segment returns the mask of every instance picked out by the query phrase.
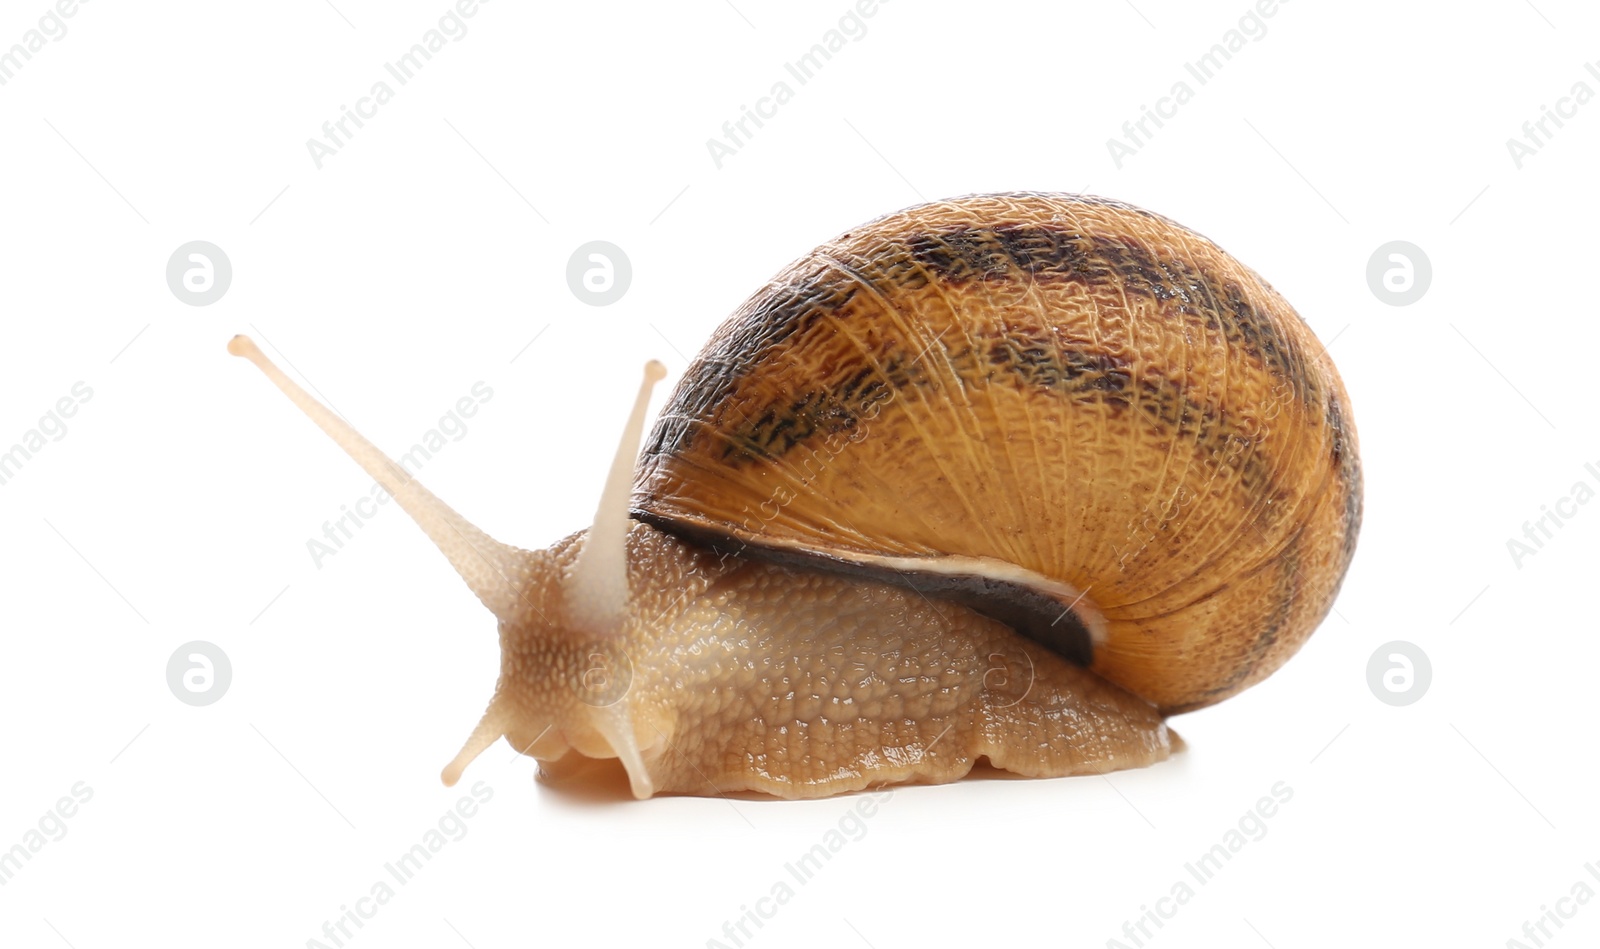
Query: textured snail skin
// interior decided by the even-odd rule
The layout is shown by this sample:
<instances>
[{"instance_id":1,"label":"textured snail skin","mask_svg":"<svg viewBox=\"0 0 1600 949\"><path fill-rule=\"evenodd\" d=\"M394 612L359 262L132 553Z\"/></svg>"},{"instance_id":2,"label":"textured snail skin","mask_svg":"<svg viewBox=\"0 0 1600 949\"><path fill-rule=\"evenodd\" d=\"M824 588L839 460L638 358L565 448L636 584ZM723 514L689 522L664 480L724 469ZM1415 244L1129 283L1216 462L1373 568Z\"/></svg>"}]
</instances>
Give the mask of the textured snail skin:
<instances>
[{"instance_id":1,"label":"textured snail skin","mask_svg":"<svg viewBox=\"0 0 1600 949\"><path fill-rule=\"evenodd\" d=\"M572 765L571 753L599 759L614 756L609 739L588 723L611 709L625 710L655 791L686 793L756 791L787 798L810 798L907 781L935 783L960 779L984 755L994 766L1029 776L1100 773L1164 760L1178 741L1151 705L973 611L896 586L718 555L636 522L627 540L633 594L630 624L614 640L582 640L550 629L530 610L520 622L502 625L503 666L496 700L517 724L505 733L512 746L560 768ZM581 543L581 532L550 548L557 565L569 565ZM533 591L530 602L549 603L554 590ZM585 683L585 673L605 675L605 681Z\"/></svg>"},{"instance_id":2,"label":"textured snail skin","mask_svg":"<svg viewBox=\"0 0 1600 949\"><path fill-rule=\"evenodd\" d=\"M956 780L982 759L1023 776L1099 773L1157 762L1181 746L1164 717L1230 697L1282 666L1326 615L1351 559L1361 516L1361 475L1346 393L1324 349L1290 306L1263 280L1204 238L1152 213L1114 202L1064 194L977 195L910 208L852 230L787 267L732 315L679 380L634 466L657 364L649 364L592 526L538 552L502 544L472 526L278 369L244 336L230 342L384 487L432 539L498 622L503 664L493 700L443 777L447 785L501 736L557 774L580 772L582 759L617 759L636 795L754 791L797 799L898 782Z\"/></svg>"},{"instance_id":3,"label":"textured snail skin","mask_svg":"<svg viewBox=\"0 0 1600 949\"><path fill-rule=\"evenodd\" d=\"M1021 569L1022 585L1047 590L1096 632L1092 670L1170 713L1210 705L1262 679L1294 653L1327 613L1353 553L1361 512L1361 478L1347 396L1324 348L1282 296L1214 243L1162 217L1121 203L1069 195L1000 193L916 206L852 230L784 269L725 322L679 381L649 440L635 484L635 513L656 525L748 555L798 553L870 567L887 563L915 584L978 557L977 572Z\"/></svg>"}]
</instances>

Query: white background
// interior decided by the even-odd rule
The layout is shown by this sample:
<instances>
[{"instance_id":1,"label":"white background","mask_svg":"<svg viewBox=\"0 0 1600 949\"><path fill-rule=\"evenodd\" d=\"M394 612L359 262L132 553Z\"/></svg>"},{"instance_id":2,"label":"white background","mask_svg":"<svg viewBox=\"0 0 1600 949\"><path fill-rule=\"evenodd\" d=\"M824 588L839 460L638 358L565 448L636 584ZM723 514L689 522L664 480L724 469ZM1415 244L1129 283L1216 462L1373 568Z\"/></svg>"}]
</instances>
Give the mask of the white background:
<instances>
[{"instance_id":1,"label":"white background","mask_svg":"<svg viewBox=\"0 0 1600 949\"><path fill-rule=\"evenodd\" d=\"M1147 946L1503 946L1548 907L1576 912L1553 941L1578 946L1600 939L1600 904L1561 903L1600 855L1592 788L1593 592L1600 504L1567 502L1600 454L1594 419L1596 157L1600 102L1585 105L1518 169L1505 142L1590 74L1597 15L1578 1L1283 3L1254 39L1203 87L1184 70L1248 12L1246 0L1017 4L888 3L719 170L705 147L847 11L845 0L611 5L492 2L319 171L305 147L441 17L447 1L118 4L97 0L0 87L0 448L19 438L80 379L94 391L67 428L0 488L0 850L18 842L77 781L93 798L0 891L0 941L16 946L306 946L478 780L494 799L347 944L358 946L708 945L859 802L584 798L534 782L535 762L496 745L452 792L436 780L488 700L498 664L493 622L411 524L390 506L318 570L305 545L371 482L223 344L250 332L382 447L403 451L479 379L495 396L422 475L436 493L502 540L540 547L586 524L644 359L658 356L678 372L719 321L783 264L852 225L920 200L1002 189L1085 190L1151 207L1209 236L1270 279L1329 345L1352 396L1366 471L1366 524L1335 615L1272 679L1222 705L1173 720L1191 750L1168 764L1106 778L974 782L902 790L745 945L914 947L1024 936L1029 944L1104 946L1183 878L1196 889ZM169 693L164 667L178 645L198 638L227 650L234 682L220 703L193 709ZM167 257L189 240L214 241L232 258L233 286L214 306L185 306L165 284ZM617 243L633 261L633 286L614 306L588 307L566 285L568 255L593 238ZM1368 690L1367 659L1390 640L1415 642L1432 659L1432 687L1416 705L1390 708ZM1368 256L1398 238L1432 259L1433 285L1413 306L1386 306L1366 283ZM1294 796L1209 884L1184 871L1279 781ZM1182 78L1195 96L1119 170L1105 144ZM1573 515L1535 555L1514 560L1506 542L1557 505ZM26 37L47 0L5 0L0 49Z\"/></svg>"}]
</instances>

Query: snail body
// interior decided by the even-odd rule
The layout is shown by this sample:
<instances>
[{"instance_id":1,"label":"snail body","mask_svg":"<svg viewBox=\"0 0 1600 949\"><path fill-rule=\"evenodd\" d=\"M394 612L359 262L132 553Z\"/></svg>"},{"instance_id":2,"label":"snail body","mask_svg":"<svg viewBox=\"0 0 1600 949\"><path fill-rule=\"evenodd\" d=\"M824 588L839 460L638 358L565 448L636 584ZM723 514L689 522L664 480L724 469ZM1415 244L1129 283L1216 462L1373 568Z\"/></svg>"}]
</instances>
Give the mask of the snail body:
<instances>
[{"instance_id":1,"label":"snail body","mask_svg":"<svg viewBox=\"0 0 1600 949\"><path fill-rule=\"evenodd\" d=\"M649 387L664 370L650 365L592 526L540 552L505 546L478 532L237 338L229 348L252 359L412 513L500 622L502 673L488 712L444 776L447 783L498 737L557 771L581 758L620 759L636 795L754 790L785 797L814 797L891 782L956 780L980 760L1031 777L1101 772L1161 761L1180 745L1164 718L1219 701L1266 677L1298 649L1327 612L1352 556L1361 516L1361 474L1346 393L1325 351L1282 296L1211 242L1162 217L1124 204L1068 194L980 195L914 207L849 231L787 267L733 314L682 375L639 454Z\"/></svg>"}]
</instances>

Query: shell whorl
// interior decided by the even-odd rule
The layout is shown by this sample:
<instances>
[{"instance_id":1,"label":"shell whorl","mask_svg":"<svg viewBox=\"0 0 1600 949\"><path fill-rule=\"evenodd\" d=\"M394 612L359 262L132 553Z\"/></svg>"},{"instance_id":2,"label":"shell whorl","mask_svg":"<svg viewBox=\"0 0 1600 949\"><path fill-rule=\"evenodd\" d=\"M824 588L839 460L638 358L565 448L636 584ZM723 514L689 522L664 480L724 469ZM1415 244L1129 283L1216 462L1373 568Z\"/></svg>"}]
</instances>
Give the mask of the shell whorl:
<instances>
[{"instance_id":1,"label":"shell whorl","mask_svg":"<svg viewBox=\"0 0 1600 949\"><path fill-rule=\"evenodd\" d=\"M850 230L785 268L729 317L681 378L648 439L635 481L633 512L658 526L734 550L901 577L909 586L942 574L963 576L967 600L1000 616L1007 600L1048 597L1094 638L1091 668L1170 713L1212 704L1259 681L1290 657L1326 614L1352 556L1361 516L1361 475L1347 395L1323 347L1288 303L1261 278L1203 237L1165 218L1125 204L1075 195L1021 193L971 196L913 207Z\"/></svg>"}]
</instances>

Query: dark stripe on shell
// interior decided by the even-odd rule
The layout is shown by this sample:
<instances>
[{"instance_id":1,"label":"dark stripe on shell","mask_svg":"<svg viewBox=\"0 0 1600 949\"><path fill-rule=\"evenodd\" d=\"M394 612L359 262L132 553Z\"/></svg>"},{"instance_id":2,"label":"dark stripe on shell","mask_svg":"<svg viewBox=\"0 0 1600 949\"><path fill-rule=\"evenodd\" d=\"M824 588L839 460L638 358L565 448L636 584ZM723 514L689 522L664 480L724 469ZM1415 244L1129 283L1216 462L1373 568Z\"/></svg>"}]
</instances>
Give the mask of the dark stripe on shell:
<instances>
[{"instance_id":1,"label":"dark stripe on shell","mask_svg":"<svg viewBox=\"0 0 1600 949\"><path fill-rule=\"evenodd\" d=\"M968 345L945 355L965 386L975 390L1007 381L1024 388L1051 392L1078 404L1103 404L1116 414L1136 406L1152 425L1174 434L1188 433L1195 441L1197 455L1212 465L1238 466L1240 487L1249 492L1272 489L1267 461L1256 449L1266 432L1237 423L1224 410L1190 400L1179 381L1147 375L1134 383L1130 365L1118 355L1079 349L1057 349L1043 337L1029 338L1013 327L1005 336L974 336L979 352ZM929 354L898 350L883 358L883 374L866 366L832 390L820 387L807 390L786 405L768 404L755 414L727 427L719 458L728 465L782 459L820 437L836 444L855 430L863 417L873 417L873 407L909 387L935 384L927 369Z\"/></svg>"},{"instance_id":2,"label":"dark stripe on shell","mask_svg":"<svg viewBox=\"0 0 1600 949\"><path fill-rule=\"evenodd\" d=\"M981 228L963 227L911 235L888 245L890 260L901 242L917 266L955 287L973 281L1015 281L1019 271L1040 284L1073 280L1091 287L1113 285L1128 293L1164 303L1175 300L1178 313L1197 316L1208 329L1222 333L1230 346L1248 353L1276 375L1290 381L1301 398L1310 402L1316 391L1306 373L1305 360L1283 336L1269 314L1253 305L1240 285L1188 260L1158 253L1127 236L1082 235L1064 224L1003 223Z\"/></svg>"},{"instance_id":3,"label":"dark stripe on shell","mask_svg":"<svg viewBox=\"0 0 1600 949\"><path fill-rule=\"evenodd\" d=\"M1341 563L1347 567L1353 555L1362 518L1363 504L1362 475L1358 456L1347 443L1348 437L1343 405L1337 395L1329 393L1325 417L1330 430L1331 454L1339 474L1339 486L1344 495L1344 532Z\"/></svg>"},{"instance_id":4,"label":"dark stripe on shell","mask_svg":"<svg viewBox=\"0 0 1600 949\"><path fill-rule=\"evenodd\" d=\"M1248 648L1248 652L1232 665L1232 671L1225 680L1203 691L1197 700L1183 706L1162 710L1168 714L1175 714L1210 704L1211 697L1229 694L1238 688L1254 674L1286 627L1300 598L1299 568L1300 558L1292 544L1279 555L1276 562L1278 569L1278 581L1272 593L1273 612L1262 624Z\"/></svg>"},{"instance_id":5,"label":"dark stripe on shell","mask_svg":"<svg viewBox=\"0 0 1600 949\"><path fill-rule=\"evenodd\" d=\"M831 266L822 267L808 258L809 273L785 272L745 305L724 327L728 331L714 336L671 393L645 446L645 455L678 454L686 450L695 433L694 426L732 413L748 426L760 420L741 416L742 410L729 404L746 374L759 366L787 359L790 340L827 318L849 319L860 305L856 298L861 285ZM763 424L776 424L777 418Z\"/></svg>"},{"instance_id":6,"label":"dark stripe on shell","mask_svg":"<svg viewBox=\"0 0 1600 949\"><path fill-rule=\"evenodd\" d=\"M682 451L692 437L694 420L718 419L748 368L782 356L787 345L825 320L850 321L863 305L879 309L874 297L860 293L865 285L892 302L898 292L927 286L931 274L946 286L976 281L1079 281L1088 286L1109 286L1171 306L1169 313L1223 335L1230 347L1251 355L1287 383L1306 406L1320 415L1322 401L1302 355L1280 335L1271 317L1250 303L1240 285L1176 257L1157 255L1129 238L1077 234L1063 225L1001 224L984 228L960 227L885 240L843 263L817 254L796 265L745 306L729 334L715 339L691 374L701 382L694 388L679 386L662 414L647 448L650 453ZM925 381L912 356L889 354L881 377L865 366L850 385L834 393L807 391L789 404L752 407L760 416L717 423L735 434L719 450L726 461L777 458L815 434L848 431L861 411L898 389ZM1115 354L1070 348L1061 351L1053 338L1043 334L1029 340L991 340L984 367L1013 374L1021 383L1122 407L1131 402L1127 364ZM1199 417L1215 422L1216 409L1187 400L1176 382L1143 379L1138 402L1156 421L1178 428ZM1219 425L1205 425L1227 455L1249 449ZM972 353L947 353L958 372L971 363Z\"/></svg>"},{"instance_id":7,"label":"dark stripe on shell","mask_svg":"<svg viewBox=\"0 0 1600 949\"><path fill-rule=\"evenodd\" d=\"M748 543L713 530L690 526L637 508L629 512L633 518L720 555L776 564L789 568L823 572L896 586L956 603L997 620L1079 666L1089 666L1093 658L1093 639L1078 614L1051 596L1024 585L975 574L947 574L928 571L900 570L836 558L820 553Z\"/></svg>"}]
</instances>

